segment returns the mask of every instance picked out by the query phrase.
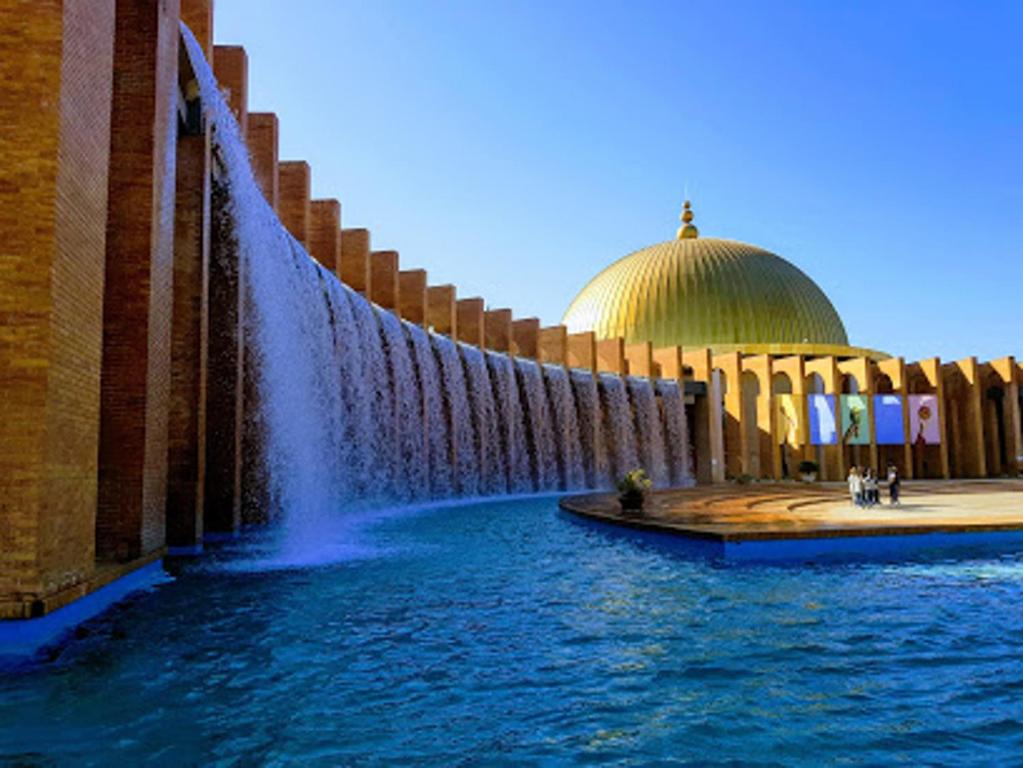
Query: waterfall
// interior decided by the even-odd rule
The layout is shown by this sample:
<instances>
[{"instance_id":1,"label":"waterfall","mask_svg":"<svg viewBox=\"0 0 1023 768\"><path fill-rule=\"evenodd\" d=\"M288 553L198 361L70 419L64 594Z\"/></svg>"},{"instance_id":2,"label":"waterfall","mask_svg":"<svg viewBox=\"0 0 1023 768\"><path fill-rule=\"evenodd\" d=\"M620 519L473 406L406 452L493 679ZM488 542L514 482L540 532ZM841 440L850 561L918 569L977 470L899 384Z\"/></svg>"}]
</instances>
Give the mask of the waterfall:
<instances>
[{"instance_id":1,"label":"waterfall","mask_svg":"<svg viewBox=\"0 0 1023 768\"><path fill-rule=\"evenodd\" d=\"M596 488L607 486L613 482L603 435L603 414L596 379L591 372L580 370L571 370L570 379L578 409L578 420L581 446L586 460L585 469L588 486Z\"/></svg>"},{"instance_id":2,"label":"waterfall","mask_svg":"<svg viewBox=\"0 0 1023 768\"><path fill-rule=\"evenodd\" d=\"M677 486L691 485L694 481L690 459L689 438L687 422L681 387L677 381L660 379L657 383L657 390L661 403L667 450L667 460L671 484Z\"/></svg>"},{"instance_id":3,"label":"waterfall","mask_svg":"<svg viewBox=\"0 0 1023 768\"><path fill-rule=\"evenodd\" d=\"M557 456L564 489L581 489L587 486L587 473L583 460L584 452L580 435L580 416L576 408L575 399L567 370L561 366L545 365L544 370L553 422Z\"/></svg>"},{"instance_id":4,"label":"waterfall","mask_svg":"<svg viewBox=\"0 0 1023 768\"><path fill-rule=\"evenodd\" d=\"M529 458L526 443L523 415L513 363L508 356L499 353L487 351L485 355L494 391L494 398L504 451L503 461L508 474L508 490L513 493L525 493L534 490L530 474Z\"/></svg>"},{"instance_id":5,"label":"waterfall","mask_svg":"<svg viewBox=\"0 0 1023 768\"><path fill-rule=\"evenodd\" d=\"M431 338L426 332L410 325L408 329L418 373L418 382L422 396L423 428L425 432L425 448L428 464L429 489L433 498L446 498L453 495L452 468L449 431L449 417L445 409L442 393L443 383Z\"/></svg>"},{"instance_id":6,"label":"waterfall","mask_svg":"<svg viewBox=\"0 0 1023 768\"><path fill-rule=\"evenodd\" d=\"M245 334L258 414L260 457L265 463L267 518L277 521L284 557L307 558L343 527L338 521L345 509L436 499L538 491L608 487L618 474L643 464L660 483L690 481L685 414L678 383L643 380L572 370L481 349L424 330L371 303L313 260L280 223L255 181L237 125L193 36L183 25L185 43L199 81L205 116L213 128L214 151L224 172L216 181L223 194L231 242L218 245L213 257L238 274L246 300Z\"/></svg>"},{"instance_id":7,"label":"waterfall","mask_svg":"<svg viewBox=\"0 0 1023 768\"><path fill-rule=\"evenodd\" d=\"M476 434L479 454L479 493L487 495L508 492L507 464L498 424L498 418L490 376L484 353L477 348L463 344L459 344L469 386L470 397L473 404L471 411Z\"/></svg>"},{"instance_id":8,"label":"waterfall","mask_svg":"<svg viewBox=\"0 0 1023 768\"><path fill-rule=\"evenodd\" d=\"M661 415L653 385L649 379L629 377L627 381L628 392L632 402L635 416L635 430L636 442L640 455L640 466L644 467L655 486L662 487L670 485L670 478L665 456L666 449Z\"/></svg>"},{"instance_id":9,"label":"waterfall","mask_svg":"<svg viewBox=\"0 0 1023 768\"><path fill-rule=\"evenodd\" d=\"M557 447L555 443L550 404L541 366L537 362L524 359L515 359L515 367L519 385L520 400L524 405L530 462L534 482L538 490L556 490L562 486Z\"/></svg>"},{"instance_id":10,"label":"waterfall","mask_svg":"<svg viewBox=\"0 0 1023 768\"><path fill-rule=\"evenodd\" d=\"M455 482L455 491L463 496L472 497L480 495L481 491L479 480L481 474L480 453L470 405L463 364L457 344L438 336L431 336L431 343L439 364L442 383L442 393L447 409L452 444L449 455Z\"/></svg>"}]
</instances>

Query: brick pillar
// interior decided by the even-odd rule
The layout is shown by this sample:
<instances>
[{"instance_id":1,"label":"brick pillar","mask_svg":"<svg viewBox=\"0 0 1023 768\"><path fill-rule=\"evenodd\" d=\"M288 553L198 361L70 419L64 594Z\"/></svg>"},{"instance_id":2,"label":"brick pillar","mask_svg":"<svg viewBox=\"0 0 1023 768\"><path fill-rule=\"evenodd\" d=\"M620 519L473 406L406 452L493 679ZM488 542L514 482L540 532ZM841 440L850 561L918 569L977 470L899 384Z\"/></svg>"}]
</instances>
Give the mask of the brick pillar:
<instances>
[{"instance_id":1,"label":"brick pillar","mask_svg":"<svg viewBox=\"0 0 1023 768\"><path fill-rule=\"evenodd\" d=\"M677 346L653 349L651 355L653 361L657 369L657 374L660 378L669 379L683 380L683 352L681 347ZM707 358L708 372L704 374L704 378L697 379L705 382L709 382L709 358Z\"/></svg>"},{"instance_id":2,"label":"brick pillar","mask_svg":"<svg viewBox=\"0 0 1023 768\"><path fill-rule=\"evenodd\" d=\"M597 371L602 372L608 372L622 375L626 374L625 346L623 337L596 341L596 353Z\"/></svg>"},{"instance_id":3,"label":"brick pillar","mask_svg":"<svg viewBox=\"0 0 1023 768\"><path fill-rule=\"evenodd\" d=\"M553 326L554 327L540 328L538 336L538 360L543 363L550 363L560 365L567 365L568 357L568 338L567 327L563 325Z\"/></svg>"},{"instance_id":4,"label":"brick pillar","mask_svg":"<svg viewBox=\"0 0 1023 768\"><path fill-rule=\"evenodd\" d=\"M652 345L649 341L636 344L626 345L624 351L627 373L634 376L649 377L653 376L654 366Z\"/></svg>"},{"instance_id":5,"label":"brick pillar","mask_svg":"<svg viewBox=\"0 0 1023 768\"><path fill-rule=\"evenodd\" d=\"M243 263L240 259L232 221L227 206L227 188L215 182L211 195L211 249L209 287L209 341L208 350L206 480L204 494L205 528L207 532L232 534L239 529L241 518L241 455L244 406L244 298L242 288L244 282Z\"/></svg>"},{"instance_id":6,"label":"brick pillar","mask_svg":"<svg viewBox=\"0 0 1023 768\"><path fill-rule=\"evenodd\" d=\"M157 4L117 2L105 283L97 551L98 557L129 560L162 547L165 541L168 400L169 396L174 232L173 228L174 166L165 159L175 145L173 131L176 121L171 98L177 87L179 25L177 0ZM170 217L171 226L160 226Z\"/></svg>"},{"instance_id":7,"label":"brick pillar","mask_svg":"<svg viewBox=\"0 0 1023 768\"><path fill-rule=\"evenodd\" d=\"M500 352L508 352L510 347L511 325L512 312L509 308L484 311L484 342L487 349Z\"/></svg>"},{"instance_id":8,"label":"brick pillar","mask_svg":"<svg viewBox=\"0 0 1023 768\"><path fill-rule=\"evenodd\" d=\"M243 139L247 137L248 125L248 58L245 50L242 46L215 45L212 64L215 76L233 114L239 125Z\"/></svg>"},{"instance_id":9,"label":"brick pillar","mask_svg":"<svg viewBox=\"0 0 1023 768\"><path fill-rule=\"evenodd\" d=\"M0 3L4 55L0 56L0 123L0 230L4 242L0 268L0 313L3 317L3 340L0 344L0 551L0 618L24 618L46 611L45 595L86 580L92 573L94 561L104 270L108 192L108 170L115 11L115 0L65 0L61 3Z\"/></svg>"},{"instance_id":10,"label":"brick pillar","mask_svg":"<svg viewBox=\"0 0 1023 768\"><path fill-rule=\"evenodd\" d=\"M432 327L436 332L453 338L456 334L457 325L456 310L456 288L452 285L442 285L427 287L427 326Z\"/></svg>"},{"instance_id":11,"label":"brick pillar","mask_svg":"<svg viewBox=\"0 0 1023 768\"><path fill-rule=\"evenodd\" d=\"M279 208L279 125L277 116L271 113L249 113L248 118L248 131L247 140L254 177L269 204L276 212Z\"/></svg>"},{"instance_id":12,"label":"brick pillar","mask_svg":"<svg viewBox=\"0 0 1023 768\"><path fill-rule=\"evenodd\" d=\"M724 444L725 448L726 476L736 478L748 471L748 452L746 433L743 423L742 390L742 375L741 355L733 352L712 355L712 366L720 371L723 376Z\"/></svg>"},{"instance_id":13,"label":"brick pillar","mask_svg":"<svg viewBox=\"0 0 1023 768\"><path fill-rule=\"evenodd\" d=\"M416 325L425 326L427 311L427 274L426 270L404 270L399 272L399 315L404 319Z\"/></svg>"},{"instance_id":14,"label":"brick pillar","mask_svg":"<svg viewBox=\"0 0 1023 768\"><path fill-rule=\"evenodd\" d=\"M181 0L180 15L182 20L189 28L203 49L207 61L213 61L213 0Z\"/></svg>"},{"instance_id":15,"label":"brick pillar","mask_svg":"<svg viewBox=\"0 0 1023 768\"><path fill-rule=\"evenodd\" d=\"M308 250L311 219L311 169L305 161L287 161L279 163L278 169L279 187L279 201L278 212L282 224L302 246Z\"/></svg>"},{"instance_id":16,"label":"brick pillar","mask_svg":"<svg viewBox=\"0 0 1023 768\"><path fill-rule=\"evenodd\" d=\"M341 280L354 290L365 296L369 296L370 280L370 234L368 229L343 229L341 237L341 261L340 276Z\"/></svg>"},{"instance_id":17,"label":"brick pillar","mask_svg":"<svg viewBox=\"0 0 1023 768\"><path fill-rule=\"evenodd\" d=\"M691 459L696 480L701 483L722 483L726 477L726 458L723 423L723 393L721 389L721 378L714 370L711 352L708 348L685 350L675 347L653 351L662 366L662 375L666 378L677 369L679 373L670 377L678 379L683 387L687 368L691 371L692 380L706 383L706 397L696 397L693 409L693 420L689 427L695 454Z\"/></svg>"},{"instance_id":18,"label":"brick pillar","mask_svg":"<svg viewBox=\"0 0 1023 768\"><path fill-rule=\"evenodd\" d=\"M976 357L968 357L951 364L960 374L964 382L965 408L965 423L962 430L963 438L957 447L964 462L959 465L965 468L970 477L987 477L982 399L982 384Z\"/></svg>"},{"instance_id":19,"label":"brick pillar","mask_svg":"<svg viewBox=\"0 0 1023 768\"><path fill-rule=\"evenodd\" d=\"M168 484L166 510L168 547L194 549L201 545L203 530L203 498L205 478L205 450L208 307L210 196L210 132L205 126L200 135L183 136L178 143L175 225L170 407L168 429Z\"/></svg>"},{"instance_id":20,"label":"brick pillar","mask_svg":"<svg viewBox=\"0 0 1023 768\"><path fill-rule=\"evenodd\" d=\"M510 351L514 355L531 359L538 359L539 319L535 318L523 318L525 319L514 320L511 325L511 338Z\"/></svg>"},{"instance_id":21,"label":"brick pillar","mask_svg":"<svg viewBox=\"0 0 1023 768\"><path fill-rule=\"evenodd\" d=\"M591 331L572 334L567 335L567 365L571 368L580 368L594 371L597 370L597 351L595 334Z\"/></svg>"},{"instance_id":22,"label":"brick pillar","mask_svg":"<svg viewBox=\"0 0 1023 768\"><path fill-rule=\"evenodd\" d=\"M309 251L312 256L332 274L337 274L340 267L341 249L341 231L340 227L341 215L340 203L336 199L312 200L310 207Z\"/></svg>"},{"instance_id":23,"label":"brick pillar","mask_svg":"<svg viewBox=\"0 0 1023 768\"><path fill-rule=\"evenodd\" d=\"M469 344L482 347L484 343L484 303L483 298L473 298L457 300L456 305L457 340Z\"/></svg>"},{"instance_id":24,"label":"brick pillar","mask_svg":"<svg viewBox=\"0 0 1023 768\"><path fill-rule=\"evenodd\" d=\"M395 251L371 251L369 260L370 268L370 291L369 298L383 308L394 311L398 309L398 288L399 254Z\"/></svg>"}]
</instances>

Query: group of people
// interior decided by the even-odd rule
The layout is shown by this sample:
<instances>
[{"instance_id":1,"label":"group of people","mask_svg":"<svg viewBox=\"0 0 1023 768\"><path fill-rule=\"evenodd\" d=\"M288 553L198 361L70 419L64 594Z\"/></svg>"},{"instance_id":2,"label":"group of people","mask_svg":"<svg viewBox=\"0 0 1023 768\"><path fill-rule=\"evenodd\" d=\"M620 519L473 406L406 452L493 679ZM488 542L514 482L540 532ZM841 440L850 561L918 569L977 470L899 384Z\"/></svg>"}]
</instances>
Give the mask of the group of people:
<instances>
[{"instance_id":1,"label":"group of people","mask_svg":"<svg viewBox=\"0 0 1023 768\"><path fill-rule=\"evenodd\" d=\"M847 480L850 494L853 504L860 507L873 506L880 503L880 480L872 468L862 469L854 465L850 470ZM901 479L897 467L893 464L889 464L887 471L887 483L890 505L895 506L900 504L900 497Z\"/></svg>"}]
</instances>

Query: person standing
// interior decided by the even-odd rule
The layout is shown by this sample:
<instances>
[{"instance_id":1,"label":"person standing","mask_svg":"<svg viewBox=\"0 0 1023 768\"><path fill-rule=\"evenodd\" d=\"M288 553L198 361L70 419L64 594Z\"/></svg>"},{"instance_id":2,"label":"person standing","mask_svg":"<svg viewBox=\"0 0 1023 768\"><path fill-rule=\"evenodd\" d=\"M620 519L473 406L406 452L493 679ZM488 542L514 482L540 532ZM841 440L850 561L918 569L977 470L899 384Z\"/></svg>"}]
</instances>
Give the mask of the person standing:
<instances>
[{"instance_id":1,"label":"person standing","mask_svg":"<svg viewBox=\"0 0 1023 768\"><path fill-rule=\"evenodd\" d=\"M887 476L890 506L900 506L900 501L901 479L897 467L893 464L889 464Z\"/></svg>"},{"instance_id":2,"label":"person standing","mask_svg":"<svg viewBox=\"0 0 1023 768\"><path fill-rule=\"evenodd\" d=\"M867 468L864 475L864 479L865 501L866 505L871 507L878 503L878 480L873 468Z\"/></svg>"},{"instance_id":3,"label":"person standing","mask_svg":"<svg viewBox=\"0 0 1023 768\"><path fill-rule=\"evenodd\" d=\"M862 506L863 502L863 480L858 467L852 466L849 471L847 482L852 503L856 506Z\"/></svg>"}]
</instances>

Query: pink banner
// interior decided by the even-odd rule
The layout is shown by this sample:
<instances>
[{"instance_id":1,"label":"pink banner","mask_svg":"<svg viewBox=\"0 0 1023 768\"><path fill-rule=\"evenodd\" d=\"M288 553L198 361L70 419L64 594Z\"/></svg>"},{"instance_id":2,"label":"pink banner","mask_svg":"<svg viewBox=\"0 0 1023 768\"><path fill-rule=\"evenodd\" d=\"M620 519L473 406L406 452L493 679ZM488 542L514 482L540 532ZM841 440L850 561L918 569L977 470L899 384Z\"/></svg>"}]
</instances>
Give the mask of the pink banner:
<instances>
[{"instance_id":1,"label":"pink banner","mask_svg":"<svg viewBox=\"0 0 1023 768\"><path fill-rule=\"evenodd\" d=\"M938 400L936 395L910 395L908 399L909 409L910 433L909 438L911 443L939 444L941 440L941 433L939 421Z\"/></svg>"}]
</instances>

